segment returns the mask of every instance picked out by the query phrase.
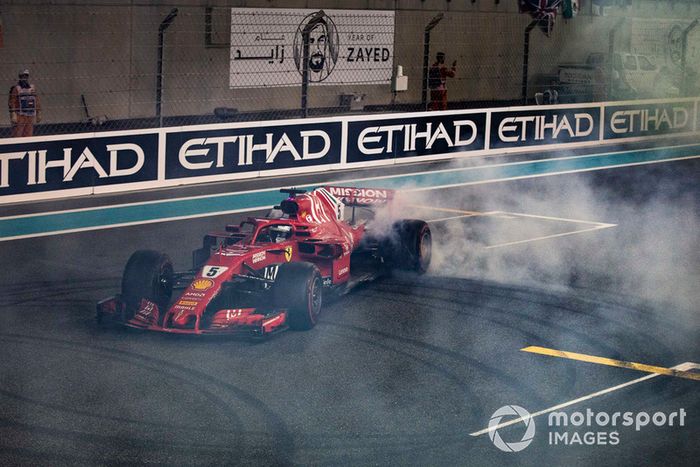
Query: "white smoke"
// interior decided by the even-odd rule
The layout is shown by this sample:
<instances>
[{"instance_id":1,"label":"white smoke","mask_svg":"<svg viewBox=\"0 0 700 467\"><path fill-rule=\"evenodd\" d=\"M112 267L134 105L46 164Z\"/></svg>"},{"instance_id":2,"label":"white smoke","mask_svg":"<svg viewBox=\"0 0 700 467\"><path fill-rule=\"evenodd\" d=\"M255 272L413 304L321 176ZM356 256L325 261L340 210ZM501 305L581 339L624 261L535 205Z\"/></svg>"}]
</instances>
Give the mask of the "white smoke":
<instances>
[{"instance_id":1,"label":"white smoke","mask_svg":"<svg viewBox=\"0 0 700 467\"><path fill-rule=\"evenodd\" d=\"M696 327L698 322L692 307L697 307L697 285L700 281L699 203L687 187L660 186L653 188L657 176L668 183L675 175L664 165L651 171L646 169L636 172L611 171L553 176L523 181L502 182L468 187L422 191L410 186L404 187L392 205L380 208L368 225L374 232L388 234L394 221L400 218L446 219L431 223L434 240L431 274L556 289L585 288L651 303L660 308L672 306Z\"/></svg>"}]
</instances>

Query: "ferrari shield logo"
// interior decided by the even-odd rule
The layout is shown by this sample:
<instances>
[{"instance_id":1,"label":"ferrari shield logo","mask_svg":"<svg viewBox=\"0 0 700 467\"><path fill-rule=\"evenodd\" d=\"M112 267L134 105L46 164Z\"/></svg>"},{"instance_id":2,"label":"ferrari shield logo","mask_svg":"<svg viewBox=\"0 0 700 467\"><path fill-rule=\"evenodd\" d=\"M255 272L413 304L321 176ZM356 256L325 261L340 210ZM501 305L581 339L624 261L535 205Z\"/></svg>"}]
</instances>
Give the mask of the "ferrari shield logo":
<instances>
[{"instance_id":1,"label":"ferrari shield logo","mask_svg":"<svg viewBox=\"0 0 700 467\"><path fill-rule=\"evenodd\" d=\"M293 250L292 246L286 246L284 250L284 252L285 258L287 262L290 262L292 258L292 254Z\"/></svg>"}]
</instances>

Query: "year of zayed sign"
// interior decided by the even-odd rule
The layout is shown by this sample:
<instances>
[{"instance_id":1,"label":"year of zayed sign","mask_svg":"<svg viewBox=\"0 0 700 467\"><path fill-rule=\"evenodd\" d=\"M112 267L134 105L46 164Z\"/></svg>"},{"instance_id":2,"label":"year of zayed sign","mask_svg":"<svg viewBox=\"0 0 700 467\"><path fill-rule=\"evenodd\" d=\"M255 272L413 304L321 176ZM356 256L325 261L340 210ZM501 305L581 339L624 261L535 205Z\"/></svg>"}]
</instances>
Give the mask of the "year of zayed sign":
<instances>
[{"instance_id":1,"label":"year of zayed sign","mask_svg":"<svg viewBox=\"0 0 700 467\"><path fill-rule=\"evenodd\" d=\"M390 83L393 65L394 12L382 10L324 10L324 14L309 31L308 71L310 83L331 85L348 84L369 84ZM319 10L307 9L279 9L231 8L230 88L251 88L295 86L301 85L303 64L303 48L302 31Z\"/></svg>"}]
</instances>

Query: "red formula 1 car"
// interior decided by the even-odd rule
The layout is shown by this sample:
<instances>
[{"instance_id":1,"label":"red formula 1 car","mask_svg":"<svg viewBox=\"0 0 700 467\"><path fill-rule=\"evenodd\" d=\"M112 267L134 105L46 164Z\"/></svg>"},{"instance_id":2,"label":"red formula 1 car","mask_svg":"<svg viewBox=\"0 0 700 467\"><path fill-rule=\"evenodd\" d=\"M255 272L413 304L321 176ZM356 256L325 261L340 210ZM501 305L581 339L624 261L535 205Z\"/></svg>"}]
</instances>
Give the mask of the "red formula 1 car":
<instances>
[{"instance_id":1,"label":"red formula 1 car","mask_svg":"<svg viewBox=\"0 0 700 467\"><path fill-rule=\"evenodd\" d=\"M176 333L204 334L245 333L254 336L263 336L286 329L307 330L315 326L322 307L322 297L329 292L344 293L360 282L372 279L392 269L410 270L422 273L427 270L431 257L431 232L426 222L419 220L403 220L384 222L368 219L357 220L356 211L373 213L379 207L390 211L394 196L394 191L343 187L322 187L309 192L293 189L280 191L289 195L265 218L249 218L237 225L227 225L226 231L206 234L202 248L193 251L193 268L185 272L174 272L171 262L165 254L149 250L136 251L127 262L123 275L121 293L97 303L97 322L116 322L130 327ZM344 220L345 207L352 209L350 220ZM173 302L173 290L181 291Z\"/></svg>"}]
</instances>

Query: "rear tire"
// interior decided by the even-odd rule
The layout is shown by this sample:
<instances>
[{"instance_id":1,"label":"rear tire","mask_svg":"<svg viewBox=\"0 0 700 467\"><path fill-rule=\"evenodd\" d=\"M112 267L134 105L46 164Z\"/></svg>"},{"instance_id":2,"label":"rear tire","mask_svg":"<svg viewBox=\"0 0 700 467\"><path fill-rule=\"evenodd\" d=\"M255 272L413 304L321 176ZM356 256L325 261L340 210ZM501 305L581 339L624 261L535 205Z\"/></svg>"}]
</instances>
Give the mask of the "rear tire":
<instances>
[{"instance_id":1,"label":"rear tire","mask_svg":"<svg viewBox=\"0 0 700 467\"><path fill-rule=\"evenodd\" d=\"M122 279L122 298L126 305L127 319L131 318L144 298L156 304L162 316L166 310L172 294L173 280L173 267L170 258L162 253L150 250L139 250L132 254L125 267Z\"/></svg>"},{"instance_id":2,"label":"rear tire","mask_svg":"<svg viewBox=\"0 0 700 467\"><path fill-rule=\"evenodd\" d=\"M432 235L429 226L425 221L419 220L402 220L396 222L392 227L392 233L389 238L385 239L381 248L390 267L392 268L413 271L421 274L426 273L430 265L432 254Z\"/></svg>"},{"instance_id":3,"label":"rear tire","mask_svg":"<svg viewBox=\"0 0 700 467\"><path fill-rule=\"evenodd\" d=\"M277 308L287 308L287 323L292 330L309 330L316 325L322 306L322 281L320 273L317 267L311 263L300 262L296 263L283 263L279 267L276 279L272 290L273 302Z\"/></svg>"}]
</instances>

